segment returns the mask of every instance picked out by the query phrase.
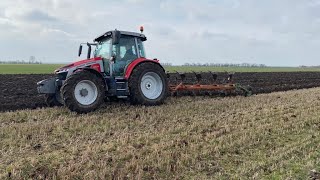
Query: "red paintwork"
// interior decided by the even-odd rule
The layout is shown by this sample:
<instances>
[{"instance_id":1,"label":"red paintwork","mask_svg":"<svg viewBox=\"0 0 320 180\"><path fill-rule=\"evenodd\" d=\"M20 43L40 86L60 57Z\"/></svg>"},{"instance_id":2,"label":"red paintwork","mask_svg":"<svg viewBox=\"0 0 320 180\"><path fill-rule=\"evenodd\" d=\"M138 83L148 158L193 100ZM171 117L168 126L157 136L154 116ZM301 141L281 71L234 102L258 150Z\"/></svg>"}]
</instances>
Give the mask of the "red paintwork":
<instances>
[{"instance_id":1,"label":"red paintwork","mask_svg":"<svg viewBox=\"0 0 320 180\"><path fill-rule=\"evenodd\" d=\"M127 66L125 70L125 74L124 78L128 80L134 68L139 64L143 62L150 62L160 64L159 62L160 61L156 59L152 60L144 58L139 58L133 61ZM87 59L75 62L71 64L65 66L56 70L56 72L63 69L75 67L80 65L89 63L102 60L102 58L100 57L94 57L96 58ZM97 70L95 71L101 72L101 69L100 64L94 64L90 66L91 68Z\"/></svg>"},{"instance_id":2,"label":"red paintwork","mask_svg":"<svg viewBox=\"0 0 320 180\"><path fill-rule=\"evenodd\" d=\"M102 60L102 58L100 57L94 57L96 58L87 59L79 61L73 63L73 66L77 66L83 64L96 61Z\"/></svg>"},{"instance_id":3,"label":"red paintwork","mask_svg":"<svg viewBox=\"0 0 320 180\"><path fill-rule=\"evenodd\" d=\"M101 71L100 64L94 64L90 66L92 67L91 68L96 70L97 71L101 73Z\"/></svg>"},{"instance_id":4,"label":"red paintwork","mask_svg":"<svg viewBox=\"0 0 320 180\"><path fill-rule=\"evenodd\" d=\"M129 79L130 76L134 68L139 64L143 62L151 62L155 63L160 64L159 61L160 60L152 60L144 58L139 58L135 60L130 63L127 67L125 71L125 77L123 78L128 79Z\"/></svg>"},{"instance_id":5,"label":"red paintwork","mask_svg":"<svg viewBox=\"0 0 320 180\"><path fill-rule=\"evenodd\" d=\"M96 61L99 61L103 59L100 57L96 57L94 58L88 59L77 61L73 63L67 65L57 69L57 70L54 71L56 72L60 70L68 68L73 68L71 67L77 66L88 63ZM99 70L97 71L101 72L100 68L100 64L99 66Z\"/></svg>"}]
</instances>

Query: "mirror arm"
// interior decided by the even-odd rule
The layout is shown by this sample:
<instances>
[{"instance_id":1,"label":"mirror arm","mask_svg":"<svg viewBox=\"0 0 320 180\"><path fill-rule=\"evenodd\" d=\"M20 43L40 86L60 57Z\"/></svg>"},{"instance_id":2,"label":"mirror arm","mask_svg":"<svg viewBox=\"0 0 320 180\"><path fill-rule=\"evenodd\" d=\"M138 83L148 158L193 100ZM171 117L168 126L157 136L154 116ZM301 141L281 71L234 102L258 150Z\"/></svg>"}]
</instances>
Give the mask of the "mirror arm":
<instances>
[{"instance_id":1,"label":"mirror arm","mask_svg":"<svg viewBox=\"0 0 320 180\"><path fill-rule=\"evenodd\" d=\"M78 56L80 57L82 53L82 44L80 44L78 52Z\"/></svg>"},{"instance_id":2,"label":"mirror arm","mask_svg":"<svg viewBox=\"0 0 320 180\"><path fill-rule=\"evenodd\" d=\"M91 45L88 44L88 50L87 59L90 59L91 53Z\"/></svg>"}]
</instances>

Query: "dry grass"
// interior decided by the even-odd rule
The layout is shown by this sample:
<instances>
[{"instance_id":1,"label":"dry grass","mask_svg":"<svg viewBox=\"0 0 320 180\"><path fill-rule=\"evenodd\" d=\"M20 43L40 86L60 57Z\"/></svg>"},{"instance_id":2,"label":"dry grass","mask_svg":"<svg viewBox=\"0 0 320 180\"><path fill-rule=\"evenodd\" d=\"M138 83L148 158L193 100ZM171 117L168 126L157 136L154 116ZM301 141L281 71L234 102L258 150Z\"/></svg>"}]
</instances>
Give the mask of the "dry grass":
<instances>
[{"instance_id":1,"label":"dry grass","mask_svg":"<svg viewBox=\"0 0 320 180\"><path fill-rule=\"evenodd\" d=\"M280 179L306 179L310 170L320 168L320 88L314 89L259 95L246 98L242 97L213 98L205 97L190 97L170 98L165 105L154 107L146 107L132 106L120 103L106 106L97 112L85 115L76 115L63 108L56 108L0 113L0 179L6 178L20 179L29 178L72 179L211 179L217 178L224 179L254 178Z\"/></svg>"}]
</instances>

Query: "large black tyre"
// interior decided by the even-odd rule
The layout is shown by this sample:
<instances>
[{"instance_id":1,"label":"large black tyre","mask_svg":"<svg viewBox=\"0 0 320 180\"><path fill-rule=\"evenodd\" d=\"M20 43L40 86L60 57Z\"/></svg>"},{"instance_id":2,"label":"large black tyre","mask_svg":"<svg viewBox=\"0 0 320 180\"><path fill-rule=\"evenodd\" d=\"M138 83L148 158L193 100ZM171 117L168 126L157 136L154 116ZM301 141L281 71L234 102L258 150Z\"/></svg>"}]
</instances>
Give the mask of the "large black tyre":
<instances>
[{"instance_id":1,"label":"large black tyre","mask_svg":"<svg viewBox=\"0 0 320 180\"><path fill-rule=\"evenodd\" d=\"M72 111L79 113L86 113L91 112L95 110L104 102L105 94L105 84L103 79L92 73L86 70L82 71L76 72L66 79L62 87L62 94L65 106L69 108ZM88 96L93 98L87 101L84 99ZM86 83L89 86L85 86ZM80 91L79 88L83 88Z\"/></svg>"},{"instance_id":2,"label":"large black tyre","mask_svg":"<svg viewBox=\"0 0 320 180\"><path fill-rule=\"evenodd\" d=\"M138 104L150 106L162 104L168 95L168 84L167 80L166 75L163 69L160 65L154 63L146 62L147 63L142 63L135 67L129 79L130 99L131 104ZM143 87L148 85L148 79L144 78L147 76L151 76L149 78L150 82L155 82L159 81L158 82L158 84L153 84L151 83L151 87L149 88L155 90L155 92L153 96L152 92L150 96L146 95L148 90L144 89L143 88ZM154 76L154 80L152 81L152 76ZM152 86L157 87L158 88L153 88ZM147 84L142 84L145 83Z\"/></svg>"},{"instance_id":3,"label":"large black tyre","mask_svg":"<svg viewBox=\"0 0 320 180\"><path fill-rule=\"evenodd\" d=\"M58 98L56 94L46 94L44 98L45 98L45 101L48 107L61 106L62 106L64 105L60 102L59 101L57 98Z\"/></svg>"}]
</instances>

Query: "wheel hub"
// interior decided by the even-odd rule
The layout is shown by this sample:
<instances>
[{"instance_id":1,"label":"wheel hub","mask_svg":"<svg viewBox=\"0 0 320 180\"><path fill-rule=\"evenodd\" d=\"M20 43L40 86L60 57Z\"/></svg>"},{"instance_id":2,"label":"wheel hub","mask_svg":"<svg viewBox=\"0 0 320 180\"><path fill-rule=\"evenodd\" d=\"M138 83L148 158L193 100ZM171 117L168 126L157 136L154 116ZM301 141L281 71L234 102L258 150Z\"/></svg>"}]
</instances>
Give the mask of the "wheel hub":
<instances>
[{"instance_id":1,"label":"wheel hub","mask_svg":"<svg viewBox=\"0 0 320 180\"><path fill-rule=\"evenodd\" d=\"M95 102L98 97L98 89L97 87L92 81L88 80L82 80L75 86L74 93L75 98L79 104L80 103L82 105L89 105Z\"/></svg>"},{"instance_id":2,"label":"wheel hub","mask_svg":"<svg viewBox=\"0 0 320 180\"><path fill-rule=\"evenodd\" d=\"M150 90L152 86L153 85L149 82L147 82L145 86L146 86L146 89Z\"/></svg>"},{"instance_id":3,"label":"wheel hub","mask_svg":"<svg viewBox=\"0 0 320 180\"><path fill-rule=\"evenodd\" d=\"M81 89L80 91L80 95L83 97L87 96L88 94L88 90L86 89Z\"/></svg>"},{"instance_id":4,"label":"wheel hub","mask_svg":"<svg viewBox=\"0 0 320 180\"><path fill-rule=\"evenodd\" d=\"M158 74L154 72L147 72L141 79L141 83L140 85L141 91L144 96L149 99L157 99L161 94L163 90L163 84L162 80Z\"/></svg>"}]
</instances>

